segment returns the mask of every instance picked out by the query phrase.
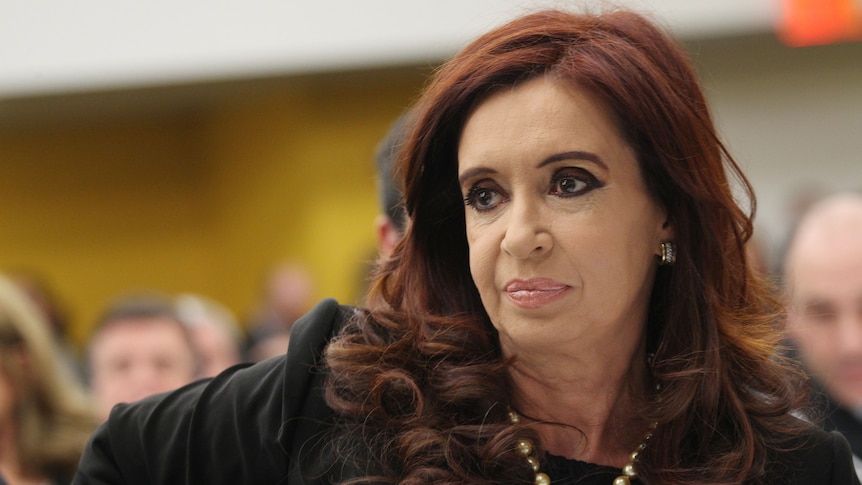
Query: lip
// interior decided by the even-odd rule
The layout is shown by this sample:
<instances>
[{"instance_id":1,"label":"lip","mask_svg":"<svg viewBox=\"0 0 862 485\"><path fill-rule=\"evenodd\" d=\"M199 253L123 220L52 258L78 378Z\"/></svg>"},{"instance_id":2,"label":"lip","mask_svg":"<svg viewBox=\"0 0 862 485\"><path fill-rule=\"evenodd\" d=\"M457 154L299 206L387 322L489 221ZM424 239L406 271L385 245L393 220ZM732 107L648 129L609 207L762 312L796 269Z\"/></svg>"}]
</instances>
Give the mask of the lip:
<instances>
[{"instance_id":1,"label":"lip","mask_svg":"<svg viewBox=\"0 0 862 485\"><path fill-rule=\"evenodd\" d=\"M532 278L527 280L518 279L512 280L507 283L504 288L505 294L510 301L521 308L530 309L538 308L553 302L563 297L571 287L563 283L552 279L544 278Z\"/></svg>"}]
</instances>

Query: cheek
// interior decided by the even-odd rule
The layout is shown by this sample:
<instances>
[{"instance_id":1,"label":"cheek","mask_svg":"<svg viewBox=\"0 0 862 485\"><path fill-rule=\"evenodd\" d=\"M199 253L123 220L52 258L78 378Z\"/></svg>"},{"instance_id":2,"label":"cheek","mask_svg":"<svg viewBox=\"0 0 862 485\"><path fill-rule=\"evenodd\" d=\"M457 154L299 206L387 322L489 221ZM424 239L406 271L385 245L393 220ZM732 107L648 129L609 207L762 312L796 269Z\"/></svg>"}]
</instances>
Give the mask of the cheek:
<instances>
[{"instance_id":1,"label":"cheek","mask_svg":"<svg viewBox=\"0 0 862 485\"><path fill-rule=\"evenodd\" d=\"M492 256L490 258L488 251L483 251L475 246L471 246L469 261L470 271L473 279L481 292L482 288L481 284L486 284L492 281L494 265Z\"/></svg>"},{"instance_id":2,"label":"cheek","mask_svg":"<svg viewBox=\"0 0 862 485\"><path fill-rule=\"evenodd\" d=\"M479 290L483 290L483 284L492 284L497 252L495 245L489 238L480 236L467 230L467 238L469 250L469 263L471 275Z\"/></svg>"},{"instance_id":3,"label":"cheek","mask_svg":"<svg viewBox=\"0 0 862 485\"><path fill-rule=\"evenodd\" d=\"M638 265L634 264L642 258L641 254L643 250L641 242L630 233L618 226L613 226L597 224L580 223L578 224L569 224L565 231L558 231L557 236L557 246L565 247L569 257L582 271L593 273L593 276L615 280L630 276Z\"/></svg>"},{"instance_id":4,"label":"cheek","mask_svg":"<svg viewBox=\"0 0 862 485\"><path fill-rule=\"evenodd\" d=\"M804 325L797 331L797 344L802 352L806 355L807 359L815 361L818 363L831 360L832 355L836 355L833 351L834 347L833 332L829 329L822 325L818 326L812 324Z\"/></svg>"}]
</instances>

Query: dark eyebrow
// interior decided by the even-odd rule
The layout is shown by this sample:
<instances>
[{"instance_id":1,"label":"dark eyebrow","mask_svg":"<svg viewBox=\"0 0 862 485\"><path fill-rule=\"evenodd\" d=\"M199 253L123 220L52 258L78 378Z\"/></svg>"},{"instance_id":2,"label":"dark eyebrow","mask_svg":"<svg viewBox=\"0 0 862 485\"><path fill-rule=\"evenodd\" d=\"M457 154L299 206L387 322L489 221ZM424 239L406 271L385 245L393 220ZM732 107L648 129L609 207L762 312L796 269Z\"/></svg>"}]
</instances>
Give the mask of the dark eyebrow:
<instances>
[{"instance_id":1,"label":"dark eyebrow","mask_svg":"<svg viewBox=\"0 0 862 485\"><path fill-rule=\"evenodd\" d=\"M459 184L463 185L466 180L473 178L479 175L490 174L494 174L498 171L485 167L477 167L467 170L459 176Z\"/></svg>"},{"instance_id":2,"label":"dark eyebrow","mask_svg":"<svg viewBox=\"0 0 862 485\"><path fill-rule=\"evenodd\" d=\"M567 160L582 160L591 162L597 165L607 172L608 168L599 155L591 152L581 151L569 151L552 155L539 163L537 168Z\"/></svg>"},{"instance_id":3,"label":"dark eyebrow","mask_svg":"<svg viewBox=\"0 0 862 485\"><path fill-rule=\"evenodd\" d=\"M601 157L594 153L583 151L569 151L552 155L538 163L537 168L543 167L547 165L569 160L582 160L591 162L608 172L608 168ZM498 173L497 171L486 167L478 167L467 170L459 176L459 184L463 185L466 180L473 178L479 175L492 174Z\"/></svg>"}]
</instances>

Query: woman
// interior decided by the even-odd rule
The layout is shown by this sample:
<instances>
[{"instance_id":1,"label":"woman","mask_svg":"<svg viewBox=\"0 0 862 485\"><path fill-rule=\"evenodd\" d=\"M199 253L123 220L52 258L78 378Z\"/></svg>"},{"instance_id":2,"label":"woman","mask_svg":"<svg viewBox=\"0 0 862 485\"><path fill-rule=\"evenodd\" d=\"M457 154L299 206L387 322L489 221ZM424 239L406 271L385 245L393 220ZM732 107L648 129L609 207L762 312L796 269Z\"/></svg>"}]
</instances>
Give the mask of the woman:
<instances>
[{"instance_id":1,"label":"woman","mask_svg":"<svg viewBox=\"0 0 862 485\"><path fill-rule=\"evenodd\" d=\"M0 276L0 483L9 485L36 484L62 484L69 483L88 438L95 428L96 420L83 391L79 389L73 375L62 368L48 325L22 291L5 277Z\"/></svg>"},{"instance_id":2,"label":"woman","mask_svg":"<svg viewBox=\"0 0 862 485\"><path fill-rule=\"evenodd\" d=\"M115 410L109 423L98 432L79 470L79 483L447 483L718 484L745 483L856 484L846 440L794 417L805 409L804 383L798 370L777 358L776 303L746 261L745 244L752 232L751 220L734 201L725 169L735 176L754 204L749 185L716 136L702 92L681 50L663 33L636 14L578 15L552 11L522 17L481 37L441 68L416 107L415 123L400 156L409 223L403 240L381 265L365 311L323 302L295 326L287 356L226 374L162 398Z\"/></svg>"}]
</instances>

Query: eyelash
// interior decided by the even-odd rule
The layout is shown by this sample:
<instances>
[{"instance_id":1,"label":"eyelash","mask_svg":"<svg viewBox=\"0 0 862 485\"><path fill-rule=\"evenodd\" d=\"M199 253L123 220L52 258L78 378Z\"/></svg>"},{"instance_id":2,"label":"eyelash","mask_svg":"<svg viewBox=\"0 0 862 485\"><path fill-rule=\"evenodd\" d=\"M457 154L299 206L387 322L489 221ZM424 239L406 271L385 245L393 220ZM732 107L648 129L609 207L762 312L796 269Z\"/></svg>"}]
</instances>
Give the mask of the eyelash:
<instances>
[{"instance_id":1,"label":"eyelash","mask_svg":"<svg viewBox=\"0 0 862 485\"><path fill-rule=\"evenodd\" d=\"M468 191L467 195L464 198L465 205L470 207L479 212L486 212L494 208L486 208L478 206L478 198L480 193L484 191L493 192L499 196L501 196L499 192L486 186L481 186L479 182L471 187Z\"/></svg>"},{"instance_id":2,"label":"eyelash","mask_svg":"<svg viewBox=\"0 0 862 485\"><path fill-rule=\"evenodd\" d=\"M550 183L553 190L562 180L572 179L584 184L584 188L570 193L559 193L561 197L567 198L579 196L604 185L599 180L588 171L581 169L570 169L557 171L551 179Z\"/></svg>"},{"instance_id":3,"label":"eyelash","mask_svg":"<svg viewBox=\"0 0 862 485\"><path fill-rule=\"evenodd\" d=\"M582 195L596 188L601 188L604 184L589 172L579 168L569 168L558 170L551 178L550 182L549 192L563 198L570 198ZM464 198L465 205L470 207L479 212L486 212L494 209L498 204L496 204L492 207L480 207L478 204L478 198L483 191L491 191L499 197L503 197L500 191L483 184L488 182L484 180L478 182L471 187ZM584 187L574 192L561 192L557 191L557 186L561 181L571 179L584 184Z\"/></svg>"}]
</instances>

